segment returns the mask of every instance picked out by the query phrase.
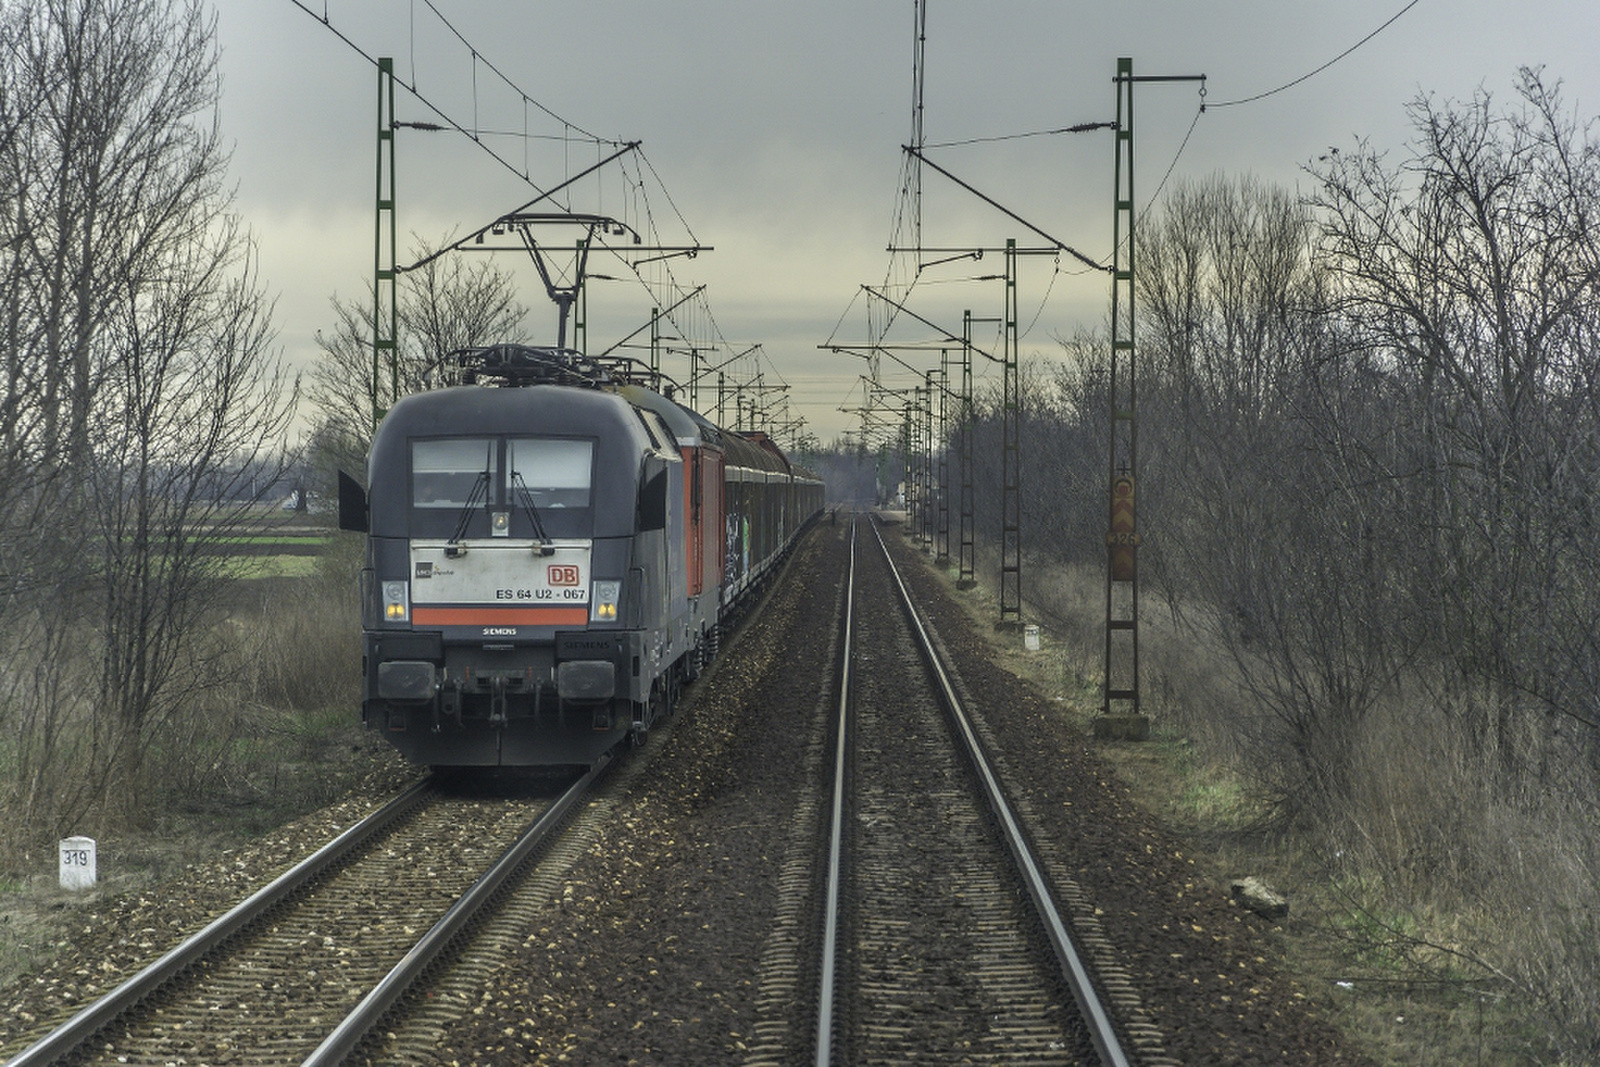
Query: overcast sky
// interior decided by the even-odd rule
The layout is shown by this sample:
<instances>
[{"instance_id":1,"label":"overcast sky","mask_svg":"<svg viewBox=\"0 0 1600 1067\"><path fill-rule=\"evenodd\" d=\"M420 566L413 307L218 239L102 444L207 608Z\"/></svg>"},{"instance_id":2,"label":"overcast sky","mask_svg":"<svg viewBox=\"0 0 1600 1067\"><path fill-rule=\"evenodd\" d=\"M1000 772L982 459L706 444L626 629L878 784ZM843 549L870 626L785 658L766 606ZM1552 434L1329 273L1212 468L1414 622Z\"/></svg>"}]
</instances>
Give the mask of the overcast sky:
<instances>
[{"instance_id":1,"label":"overcast sky","mask_svg":"<svg viewBox=\"0 0 1600 1067\"><path fill-rule=\"evenodd\" d=\"M560 135L562 128L495 84L488 63L564 121L603 138L643 141L648 204L669 244L693 238L715 250L672 267L679 283L705 286L717 327L734 350L760 342L772 375L789 382L793 407L825 441L857 423L837 408L859 403L860 359L818 351L820 343L865 341L869 323L859 287L884 281L912 108L913 0L655 1L432 0L484 61L442 28L425 0L302 0L314 18L288 0L219 0L224 132L233 141L238 207L256 234L287 357L301 365L315 358L314 333L329 326L328 298L364 294L373 256L376 70L321 22L321 16L369 55L393 55L399 77L458 122L487 131L513 129ZM1132 0L928 2L924 134L929 144L1042 130L1114 118L1116 57L1132 56L1136 74L1205 74L1208 103L1235 101L1282 86L1332 60L1404 9L1408 0ZM1401 159L1410 135L1404 106L1421 92L1458 101L1483 88L1509 104L1518 66L1542 65L1580 117L1600 116L1600 5L1591 0L1421 0L1369 43L1305 82L1256 102L1198 112L1197 84L1140 85L1136 102L1136 196L1142 206L1172 167L1172 181L1246 172L1293 188L1314 156L1361 138ZM1104 262L1110 258L1113 141L1105 132L1030 138L940 149L930 156L1054 237ZM509 169L460 135L399 131L398 226L429 240L471 230L535 195ZM1105 277L1047 257L1024 259L1018 287L1025 353L1050 354L1058 337L1102 322L1110 295ZM923 171L923 245L1038 244L1036 237L931 171ZM1002 300L998 256L925 271L911 306L957 333L961 308L996 316ZM596 161L598 148L576 135L567 141L484 137L543 188ZM639 285L595 282L589 345L595 351L649 321L649 303ZM524 256L496 258L523 278L533 337L553 342L556 318ZM638 208L615 174L584 190L573 208L620 215ZM423 104L401 91L397 118L438 121ZM929 334L903 319L890 339L914 342ZM682 381L686 361L665 368Z\"/></svg>"}]
</instances>

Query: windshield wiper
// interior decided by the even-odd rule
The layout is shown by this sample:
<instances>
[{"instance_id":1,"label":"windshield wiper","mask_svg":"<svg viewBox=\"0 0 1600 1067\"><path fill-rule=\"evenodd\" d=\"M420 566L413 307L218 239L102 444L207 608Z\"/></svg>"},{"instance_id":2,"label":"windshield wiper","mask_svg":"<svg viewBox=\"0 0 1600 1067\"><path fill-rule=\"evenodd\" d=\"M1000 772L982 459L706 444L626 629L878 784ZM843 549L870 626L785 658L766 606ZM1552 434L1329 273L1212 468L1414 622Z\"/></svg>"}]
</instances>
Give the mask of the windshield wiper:
<instances>
[{"instance_id":1,"label":"windshield wiper","mask_svg":"<svg viewBox=\"0 0 1600 1067\"><path fill-rule=\"evenodd\" d=\"M527 513L536 536L540 542L539 553L546 556L554 554L554 546L543 525L538 511L532 500L531 493L519 471L512 471L513 482L517 490L519 500Z\"/></svg>"},{"instance_id":2,"label":"windshield wiper","mask_svg":"<svg viewBox=\"0 0 1600 1067\"><path fill-rule=\"evenodd\" d=\"M458 544L466 534L475 508L479 503L486 499L492 461L492 455L487 458L485 468L478 473L464 505L459 515L456 527L446 546L446 558L456 558L465 553L466 548Z\"/></svg>"}]
</instances>

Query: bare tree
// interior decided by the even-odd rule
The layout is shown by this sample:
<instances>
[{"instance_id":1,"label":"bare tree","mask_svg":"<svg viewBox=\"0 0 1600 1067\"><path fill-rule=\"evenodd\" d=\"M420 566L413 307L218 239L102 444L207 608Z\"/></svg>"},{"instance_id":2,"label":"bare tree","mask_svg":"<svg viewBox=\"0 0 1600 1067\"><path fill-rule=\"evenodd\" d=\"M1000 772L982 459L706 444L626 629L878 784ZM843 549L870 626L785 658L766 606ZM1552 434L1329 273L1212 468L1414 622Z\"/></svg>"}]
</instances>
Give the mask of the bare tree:
<instances>
[{"instance_id":1,"label":"bare tree","mask_svg":"<svg viewBox=\"0 0 1600 1067\"><path fill-rule=\"evenodd\" d=\"M88 478L104 561L101 616L105 626L99 702L115 721L124 758L116 762L125 775L139 770L138 745L148 741L150 723L180 715L199 692L216 683L202 665L206 651L195 639L215 612L225 580L218 543L264 522L260 499L277 480L293 391L271 352L270 306L261 299L250 249L234 226L222 227L168 283L130 296L120 321L127 333L123 357L106 385L107 398L125 411L125 418L97 423L94 470Z\"/></svg>"},{"instance_id":2,"label":"bare tree","mask_svg":"<svg viewBox=\"0 0 1600 1067\"><path fill-rule=\"evenodd\" d=\"M1251 179L1215 178L1179 186L1139 234L1141 464L1147 474L1139 500L1154 592L1231 654L1235 679L1261 713L1237 724L1239 734L1258 743L1256 769L1288 815L1337 806L1353 775L1352 753L1368 713L1392 686L1406 660L1406 646L1389 624L1393 617L1390 576L1373 556L1375 498L1364 472L1351 473L1345 448L1351 430L1368 430L1374 383L1339 360L1339 332L1329 312L1326 273L1313 257L1313 217L1290 193Z\"/></svg>"},{"instance_id":3,"label":"bare tree","mask_svg":"<svg viewBox=\"0 0 1600 1067\"><path fill-rule=\"evenodd\" d=\"M221 563L215 547L260 518L228 483L281 451L280 439L295 397L271 350L270 304L262 294L247 236L231 212L218 119L215 24L198 0L4 0L0 5L0 40L8 50L0 98L0 177L8 194L0 216L0 276L6 279L4 334L7 485L3 543L14 549L0 624L48 661L49 678L8 677L18 756L9 802L68 822L91 803L117 810L138 781L153 732L192 710L185 698L216 675L201 663Z\"/></svg>"},{"instance_id":4,"label":"bare tree","mask_svg":"<svg viewBox=\"0 0 1600 1067\"><path fill-rule=\"evenodd\" d=\"M1394 170L1368 149L1331 157L1319 171L1324 260L1338 275L1345 316L1398 388L1399 415L1411 428L1384 465L1410 485L1413 504L1404 543L1413 547L1415 613L1440 657L1455 664L1457 676L1488 687L1490 703L1464 702L1483 743L1499 750L1508 773L1520 773L1528 714L1565 716L1594 732L1600 721L1593 685L1600 603L1590 502L1595 496L1596 379L1600 376L1600 146L1562 110L1558 92L1532 70L1522 71L1518 107L1501 113L1485 92L1458 106L1420 97L1410 108L1419 139L1413 158Z\"/></svg>"},{"instance_id":5,"label":"bare tree","mask_svg":"<svg viewBox=\"0 0 1600 1067\"><path fill-rule=\"evenodd\" d=\"M429 246L420 243L413 253L422 266L401 274L397 310L399 325L397 360L400 395L426 387L431 372L437 385L440 360L450 352L465 347L523 340L526 309L517 299L513 277L484 258L471 262L458 253L433 258ZM363 302L347 301L336 296L329 301L336 320L332 330L317 334L323 358L313 369L309 396L318 413L317 449L332 456L331 465L360 469L372 431L373 335L371 289ZM388 368L379 368L380 395L388 395Z\"/></svg>"}]
</instances>

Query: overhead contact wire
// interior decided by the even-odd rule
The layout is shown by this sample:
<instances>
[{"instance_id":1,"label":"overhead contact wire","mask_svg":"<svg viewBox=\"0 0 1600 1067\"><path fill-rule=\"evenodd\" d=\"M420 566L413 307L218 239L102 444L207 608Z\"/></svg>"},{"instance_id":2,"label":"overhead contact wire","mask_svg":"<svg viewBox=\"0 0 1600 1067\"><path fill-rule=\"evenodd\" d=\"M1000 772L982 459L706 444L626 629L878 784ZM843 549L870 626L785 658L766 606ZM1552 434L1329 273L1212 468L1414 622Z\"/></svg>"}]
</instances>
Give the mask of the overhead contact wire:
<instances>
[{"instance_id":1,"label":"overhead contact wire","mask_svg":"<svg viewBox=\"0 0 1600 1067\"><path fill-rule=\"evenodd\" d=\"M590 140L601 141L607 140L571 122L527 95L516 83L502 72L490 61L478 54L477 50L451 22L442 14L431 0L423 0L426 5L449 31L472 53L475 62L481 60L485 66L505 83L554 120L577 131Z\"/></svg>"},{"instance_id":2,"label":"overhead contact wire","mask_svg":"<svg viewBox=\"0 0 1600 1067\"><path fill-rule=\"evenodd\" d=\"M472 59L473 99L474 114L471 131L464 127L423 94L416 84L415 53L415 4L412 0L412 84L406 87L413 97L442 121L442 125L411 123L420 128L451 129L467 137L504 167L546 199L561 188L546 190L531 179L525 156L524 167L520 169L482 140L486 136L519 137L514 131L478 129L477 68L480 63L522 98L526 122L526 109L530 104L551 119L563 125L563 135L530 134L524 129L522 139L559 140L570 144L573 130L598 146L627 147L625 142L602 137L567 119L529 95L477 50L431 0L422 0L440 22L468 51ZM348 47L375 68L379 61L331 22L326 1L322 15L313 11L304 0L291 0L294 5L321 23ZM695 245L700 242L651 162L634 141L633 146L649 173L666 197L673 214ZM642 171L635 180L630 175L628 182L635 198L644 200L640 221L643 229L658 240L659 232L645 187ZM659 268L664 276L663 288L676 296L686 291L673 274L670 263L662 261ZM731 347L707 305L704 312L710 324L711 346ZM628 263L630 269L659 306L664 303L636 264ZM767 364L782 384L787 385L770 358L766 357ZM682 329L682 323L669 319L687 340L693 332Z\"/></svg>"},{"instance_id":3,"label":"overhead contact wire","mask_svg":"<svg viewBox=\"0 0 1600 1067\"><path fill-rule=\"evenodd\" d=\"M1141 217L1149 210L1159 196L1173 172L1179 159L1182 155L1197 125L1199 117L1206 110L1203 101L1195 115L1187 132L1156 189L1151 195L1140 213ZM1204 88L1200 92L1204 95Z\"/></svg>"},{"instance_id":4,"label":"overhead contact wire","mask_svg":"<svg viewBox=\"0 0 1600 1067\"><path fill-rule=\"evenodd\" d=\"M1244 98L1208 105L1216 108L1236 106L1257 101L1277 94L1302 83L1333 66L1356 51L1381 33L1418 4L1421 0L1411 0L1402 9L1369 34L1337 56L1311 71L1279 87Z\"/></svg>"},{"instance_id":5,"label":"overhead contact wire","mask_svg":"<svg viewBox=\"0 0 1600 1067\"><path fill-rule=\"evenodd\" d=\"M1103 129L1114 129L1116 124L1112 122L1087 122L1066 127L1013 134L976 137L952 141L927 144L925 148L943 148L1024 139L1042 136L1050 136L1068 133L1088 132Z\"/></svg>"}]
</instances>

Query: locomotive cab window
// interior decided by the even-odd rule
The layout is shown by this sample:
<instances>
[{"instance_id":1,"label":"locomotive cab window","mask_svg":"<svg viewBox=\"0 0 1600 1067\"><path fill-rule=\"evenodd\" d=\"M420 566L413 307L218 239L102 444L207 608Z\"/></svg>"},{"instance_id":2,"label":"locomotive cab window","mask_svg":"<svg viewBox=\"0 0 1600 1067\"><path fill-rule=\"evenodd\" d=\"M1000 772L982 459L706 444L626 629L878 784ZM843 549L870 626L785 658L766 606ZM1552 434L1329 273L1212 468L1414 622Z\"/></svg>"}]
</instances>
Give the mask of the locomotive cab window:
<instances>
[{"instance_id":1,"label":"locomotive cab window","mask_svg":"<svg viewBox=\"0 0 1600 1067\"><path fill-rule=\"evenodd\" d=\"M592 537L594 440L578 438L485 437L418 439L411 441L411 536L476 538L508 535L515 538Z\"/></svg>"},{"instance_id":2,"label":"locomotive cab window","mask_svg":"<svg viewBox=\"0 0 1600 1067\"><path fill-rule=\"evenodd\" d=\"M461 509L470 502L484 503L495 482L496 442L486 438L414 440L412 455L412 502L414 507L426 509Z\"/></svg>"},{"instance_id":3,"label":"locomotive cab window","mask_svg":"<svg viewBox=\"0 0 1600 1067\"><path fill-rule=\"evenodd\" d=\"M533 505L540 510L590 507L593 455L593 442L586 440L543 438L514 438L507 441L507 480L504 488L507 500L515 500L519 489L525 490Z\"/></svg>"}]
</instances>

